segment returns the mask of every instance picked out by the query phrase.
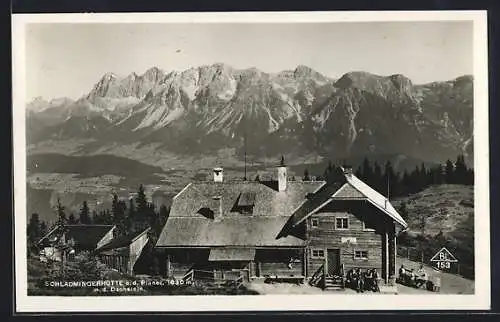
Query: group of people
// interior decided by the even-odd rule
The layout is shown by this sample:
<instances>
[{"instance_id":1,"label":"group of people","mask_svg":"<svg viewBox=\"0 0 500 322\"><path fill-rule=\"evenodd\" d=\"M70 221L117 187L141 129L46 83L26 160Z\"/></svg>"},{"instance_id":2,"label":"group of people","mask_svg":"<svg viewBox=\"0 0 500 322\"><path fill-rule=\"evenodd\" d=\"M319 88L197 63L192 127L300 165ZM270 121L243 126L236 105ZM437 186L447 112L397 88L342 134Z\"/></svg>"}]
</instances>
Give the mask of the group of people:
<instances>
[{"instance_id":1,"label":"group of people","mask_svg":"<svg viewBox=\"0 0 500 322\"><path fill-rule=\"evenodd\" d=\"M419 288L423 286L427 285L428 281L429 281L429 277L422 264L416 271L406 268L402 264L399 271L399 282L402 284Z\"/></svg>"},{"instance_id":2,"label":"group of people","mask_svg":"<svg viewBox=\"0 0 500 322\"><path fill-rule=\"evenodd\" d=\"M369 269L363 272L358 267L349 271L346 277L346 285L354 289L359 293L360 292L369 291L380 292L380 287L379 289L378 280L379 276L376 269Z\"/></svg>"}]
</instances>

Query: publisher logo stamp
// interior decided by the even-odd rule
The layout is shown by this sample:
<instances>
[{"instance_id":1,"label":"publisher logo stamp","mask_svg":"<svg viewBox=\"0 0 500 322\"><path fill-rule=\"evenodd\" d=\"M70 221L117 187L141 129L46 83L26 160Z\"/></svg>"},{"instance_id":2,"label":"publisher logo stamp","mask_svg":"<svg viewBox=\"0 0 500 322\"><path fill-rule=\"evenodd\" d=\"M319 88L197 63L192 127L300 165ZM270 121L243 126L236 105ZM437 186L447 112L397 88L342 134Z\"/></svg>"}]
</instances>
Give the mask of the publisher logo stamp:
<instances>
[{"instance_id":1,"label":"publisher logo stamp","mask_svg":"<svg viewBox=\"0 0 500 322\"><path fill-rule=\"evenodd\" d=\"M444 247L443 247L432 257L430 261L434 263L438 269L443 270L443 269L447 270L451 269L452 265L452 263L458 263L458 261L456 257L448 250Z\"/></svg>"}]
</instances>

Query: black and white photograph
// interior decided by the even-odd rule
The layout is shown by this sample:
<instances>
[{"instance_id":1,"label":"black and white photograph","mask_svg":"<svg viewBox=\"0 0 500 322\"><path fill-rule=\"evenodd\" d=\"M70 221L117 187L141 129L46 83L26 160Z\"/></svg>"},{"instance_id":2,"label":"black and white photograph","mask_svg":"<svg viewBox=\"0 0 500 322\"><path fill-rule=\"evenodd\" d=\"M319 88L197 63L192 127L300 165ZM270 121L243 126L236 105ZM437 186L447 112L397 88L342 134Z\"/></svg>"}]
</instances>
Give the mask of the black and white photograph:
<instances>
[{"instance_id":1,"label":"black and white photograph","mask_svg":"<svg viewBox=\"0 0 500 322\"><path fill-rule=\"evenodd\" d=\"M177 311L291 309L460 309L489 307L489 252L488 131L486 12L247 13L13 15L13 41L16 303L20 311L126 310Z\"/></svg>"}]
</instances>

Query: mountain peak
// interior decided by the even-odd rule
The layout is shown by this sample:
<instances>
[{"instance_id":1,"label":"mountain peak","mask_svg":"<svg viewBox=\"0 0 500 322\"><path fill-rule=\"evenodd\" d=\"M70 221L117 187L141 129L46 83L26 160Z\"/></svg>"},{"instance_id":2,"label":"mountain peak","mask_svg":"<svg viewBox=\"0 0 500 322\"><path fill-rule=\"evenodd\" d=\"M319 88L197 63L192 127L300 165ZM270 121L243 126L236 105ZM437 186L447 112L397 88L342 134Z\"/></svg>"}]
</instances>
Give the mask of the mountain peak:
<instances>
[{"instance_id":1,"label":"mountain peak","mask_svg":"<svg viewBox=\"0 0 500 322\"><path fill-rule=\"evenodd\" d=\"M158 72L163 71L158 67L154 66L152 67L151 67L145 71L145 74Z\"/></svg>"},{"instance_id":2,"label":"mountain peak","mask_svg":"<svg viewBox=\"0 0 500 322\"><path fill-rule=\"evenodd\" d=\"M297 76L309 76L313 73L315 73L315 71L311 68L307 66L303 65L299 65L295 68L294 73L294 74L297 78Z\"/></svg>"},{"instance_id":3,"label":"mountain peak","mask_svg":"<svg viewBox=\"0 0 500 322\"><path fill-rule=\"evenodd\" d=\"M457 77L452 81L457 84L458 83L472 83L473 81L473 75L468 74Z\"/></svg>"},{"instance_id":4,"label":"mountain peak","mask_svg":"<svg viewBox=\"0 0 500 322\"><path fill-rule=\"evenodd\" d=\"M32 102L45 101L45 99L41 96L36 96L38 97L34 97L32 101Z\"/></svg>"},{"instance_id":5,"label":"mountain peak","mask_svg":"<svg viewBox=\"0 0 500 322\"><path fill-rule=\"evenodd\" d=\"M362 89L371 83L377 82L383 77L363 71L353 71L345 74L335 83L335 86L341 88L353 87L357 87Z\"/></svg>"},{"instance_id":6,"label":"mountain peak","mask_svg":"<svg viewBox=\"0 0 500 322\"><path fill-rule=\"evenodd\" d=\"M413 84L411 80L407 77L401 74L395 74L390 76L389 77L389 78L397 88L409 88L414 85Z\"/></svg>"},{"instance_id":7,"label":"mountain peak","mask_svg":"<svg viewBox=\"0 0 500 322\"><path fill-rule=\"evenodd\" d=\"M151 81L156 82L162 78L163 78L165 74L163 70L155 66L150 68L141 76Z\"/></svg>"},{"instance_id":8,"label":"mountain peak","mask_svg":"<svg viewBox=\"0 0 500 322\"><path fill-rule=\"evenodd\" d=\"M118 76L114 73L112 72L108 72L106 73L100 78L104 80L105 79L109 80L118 78Z\"/></svg>"},{"instance_id":9,"label":"mountain peak","mask_svg":"<svg viewBox=\"0 0 500 322\"><path fill-rule=\"evenodd\" d=\"M220 62L216 62L211 65L211 66L215 68L220 69L230 68L230 66L224 63Z\"/></svg>"}]
</instances>

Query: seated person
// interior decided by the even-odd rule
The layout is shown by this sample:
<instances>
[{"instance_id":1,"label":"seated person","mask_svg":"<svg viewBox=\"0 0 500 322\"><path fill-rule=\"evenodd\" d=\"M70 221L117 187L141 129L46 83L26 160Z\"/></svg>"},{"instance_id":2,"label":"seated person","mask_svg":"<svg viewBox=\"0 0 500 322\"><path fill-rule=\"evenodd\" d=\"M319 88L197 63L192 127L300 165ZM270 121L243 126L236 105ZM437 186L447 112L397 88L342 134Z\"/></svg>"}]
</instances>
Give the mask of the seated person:
<instances>
[{"instance_id":1,"label":"seated person","mask_svg":"<svg viewBox=\"0 0 500 322\"><path fill-rule=\"evenodd\" d=\"M373 271L373 275L374 289L376 292L380 292L380 289L378 283L379 279L379 275L376 269L374 267Z\"/></svg>"},{"instance_id":2,"label":"seated person","mask_svg":"<svg viewBox=\"0 0 500 322\"><path fill-rule=\"evenodd\" d=\"M406 270L403 264L402 264L399 270L399 277L401 278L406 274Z\"/></svg>"},{"instance_id":3,"label":"seated person","mask_svg":"<svg viewBox=\"0 0 500 322\"><path fill-rule=\"evenodd\" d=\"M359 267L358 269L357 267L356 272L357 279L356 284L356 291L358 292L362 292L364 291L365 283L365 273L362 273Z\"/></svg>"},{"instance_id":4,"label":"seated person","mask_svg":"<svg viewBox=\"0 0 500 322\"><path fill-rule=\"evenodd\" d=\"M365 275L365 285L367 290L373 290L373 278L374 280L373 270L369 268Z\"/></svg>"},{"instance_id":5,"label":"seated person","mask_svg":"<svg viewBox=\"0 0 500 322\"><path fill-rule=\"evenodd\" d=\"M428 280L428 276L422 264L420 266L416 273L415 280L415 284L418 288L426 284Z\"/></svg>"},{"instance_id":6,"label":"seated person","mask_svg":"<svg viewBox=\"0 0 500 322\"><path fill-rule=\"evenodd\" d=\"M377 269L371 269L367 272L366 279L367 289L373 291L377 292L380 291L378 284L378 274L376 270Z\"/></svg>"},{"instance_id":7,"label":"seated person","mask_svg":"<svg viewBox=\"0 0 500 322\"><path fill-rule=\"evenodd\" d=\"M434 292L438 292L440 291L441 283L441 278L438 276L437 275L434 279L433 284L433 290Z\"/></svg>"},{"instance_id":8,"label":"seated person","mask_svg":"<svg viewBox=\"0 0 500 322\"><path fill-rule=\"evenodd\" d=\"M411 271L407 270L404 266L403 264L402 264L399 270L399 274L398 278L400 283L404 284L408 284L410 279L411 273Z\"/></svg>"},{"instance_id":9,"label":"seated person","mask_svg":"<svg viewBox=\"0 0 500 322\"><path fill-rule=\"evenodd\" d=\"M352 286L353 284L353 278L354 270L352 269L348 271L346 277L346 285Z\"/></svg>"},{"instance_id":10,"label":"seated person","mask_svg":"<svg viewBox=\"0 0 500 322\"><path fill-rule=\"evenodd\" d=\"M356 269L351 270L348 275L349 283L350 287L354 289L359 292L359 291L361 276L359 268L354 268Z\"/></svg>"}]
</instances>

